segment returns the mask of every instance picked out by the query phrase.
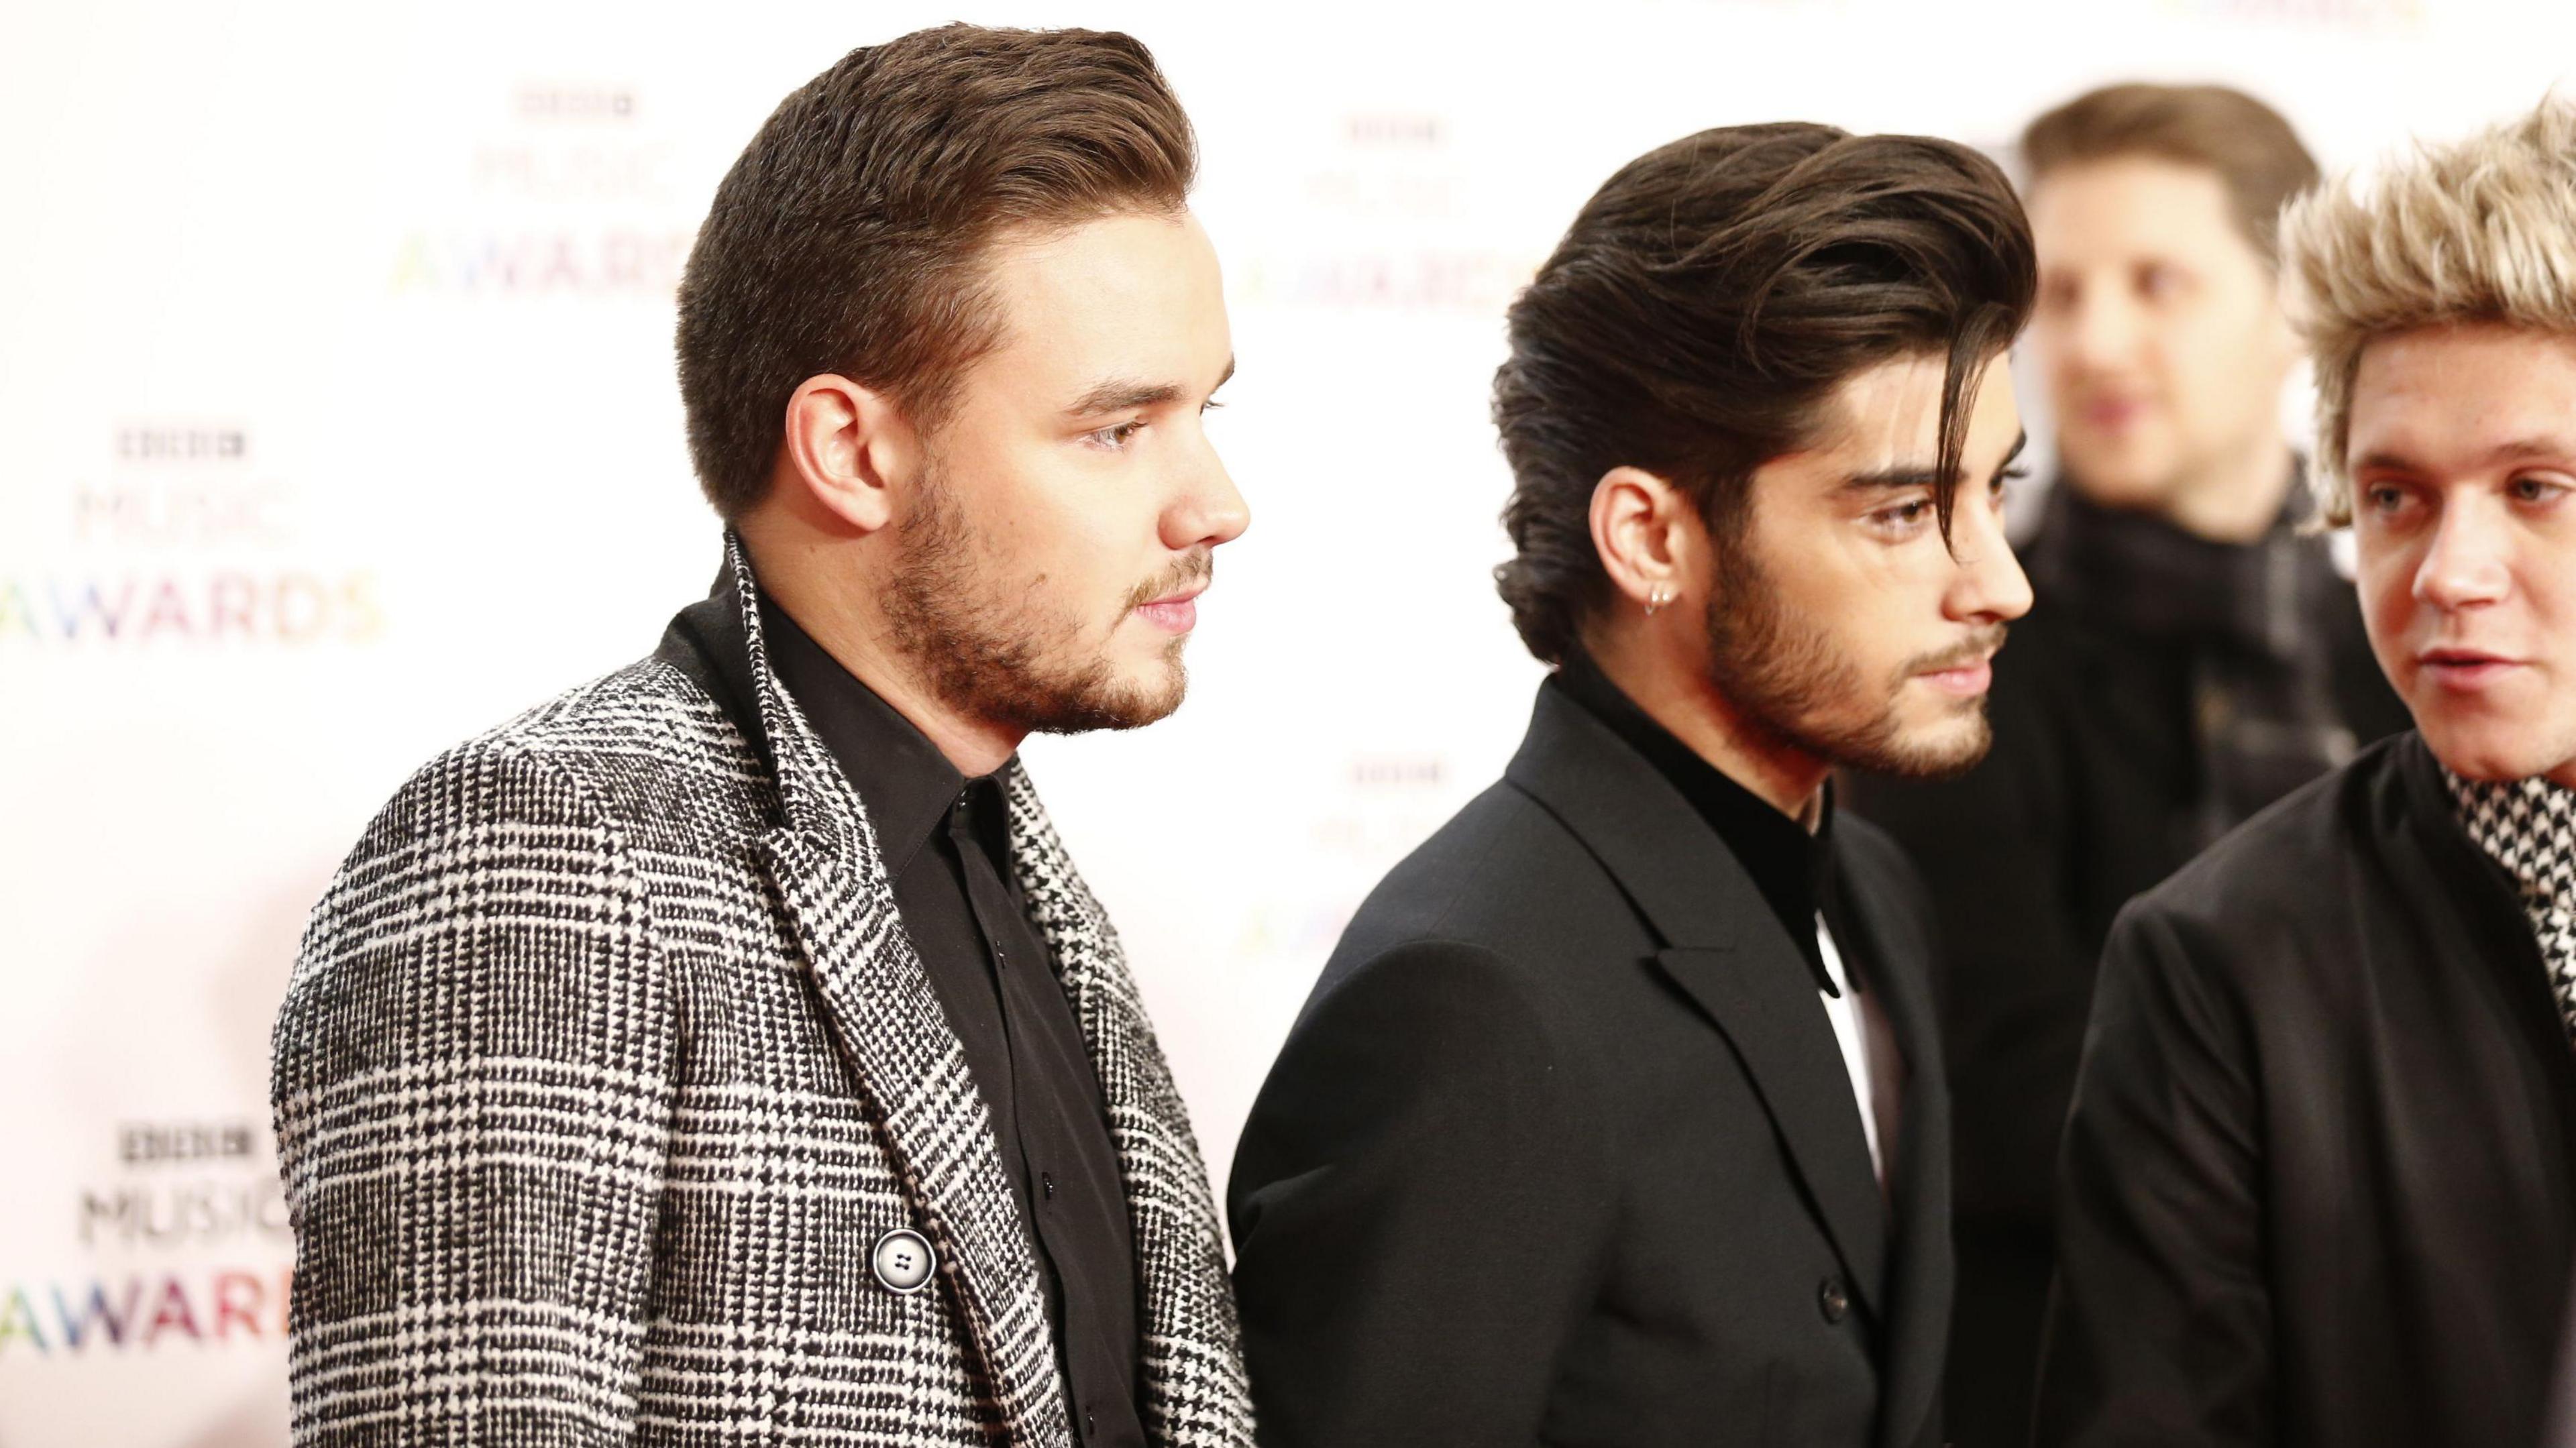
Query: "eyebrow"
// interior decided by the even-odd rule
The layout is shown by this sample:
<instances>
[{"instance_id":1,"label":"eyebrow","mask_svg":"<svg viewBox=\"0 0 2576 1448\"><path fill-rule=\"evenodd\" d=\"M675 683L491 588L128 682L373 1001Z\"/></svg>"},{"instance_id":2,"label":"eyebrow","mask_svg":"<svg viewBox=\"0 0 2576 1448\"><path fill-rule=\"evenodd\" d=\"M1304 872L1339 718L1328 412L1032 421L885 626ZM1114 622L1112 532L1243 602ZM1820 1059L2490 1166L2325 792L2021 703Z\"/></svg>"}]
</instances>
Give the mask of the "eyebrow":
<instances>
[{"instance_id":1,"label":"eyebrow","mask_svg":"<svg viewBox=\"0 0 2576 1448\"><path fill-rule=\"evenodd\" d=\"M2576 452L2576 443L2565 437L2534 434L2510 440L2491 449L2477 460L2476 466L2490 467L2520 458L2544 457L2563 459ZM2422 472L2423 464L2395 450L2379 449L2355 459L2348 465L2352 471L2375 468L2401 472Z\"/></svg>"},{"instance_id":2,"label":"eyebrow","mask_svg":"<svg viewBox=\"0 0 2576 1448\"><path fill-rule=\"evenodd\" d=\"M1935 487L1939 480L1935 467L1919 463L1902 465L1849 476L1839 485L1837 492L1876 492ZM2030 436L2023 430L1996 469L1997 476L2016 463L2027 446Z\"/></svg>"},{"instance_id":3,"label":"eyebrow","mask_svg":"<svg viewBox=\"0 0 2576 1448\"><path fill-rule=\"evenodd\" d=\"M1184 390L1175 382L1151 383L1129 378L1111 378L1096 384L1065 410L1070 417L1084 417L1171 404L1181 399ZM1235 372L1235 359L1230 356L1221 374L1209 392L1222 388Z\"/></svg>"}]
</instances>

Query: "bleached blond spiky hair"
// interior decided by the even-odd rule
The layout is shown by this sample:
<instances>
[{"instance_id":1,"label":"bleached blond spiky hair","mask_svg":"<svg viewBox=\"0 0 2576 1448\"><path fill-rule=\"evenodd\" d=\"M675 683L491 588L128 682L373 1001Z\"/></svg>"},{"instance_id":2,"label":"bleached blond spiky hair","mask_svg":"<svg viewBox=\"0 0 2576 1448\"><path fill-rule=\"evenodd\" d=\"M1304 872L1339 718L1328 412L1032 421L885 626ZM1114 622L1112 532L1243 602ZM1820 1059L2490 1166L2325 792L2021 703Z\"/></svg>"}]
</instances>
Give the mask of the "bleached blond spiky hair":
<instances>
[{"instance_id":1,"label":"bleached blond spiky hair","mask_svg":"<svg viewBox=\"0 0 2576 1448\"><path fill-rule=\"evenodd\" d=\"M2354 378L2362 352L2372 340L2428 326L2492 323L2576 335L2576 103L2552 97L2528 114L2454 143L2413 147L2366 184L2348 175L2287 205L2280 224L2282 267L2289 315L2314 357L2318 398L2315 480L2325 522L2349 525L2352 500L2346 452Z\"/></svg>"}]
</instances>

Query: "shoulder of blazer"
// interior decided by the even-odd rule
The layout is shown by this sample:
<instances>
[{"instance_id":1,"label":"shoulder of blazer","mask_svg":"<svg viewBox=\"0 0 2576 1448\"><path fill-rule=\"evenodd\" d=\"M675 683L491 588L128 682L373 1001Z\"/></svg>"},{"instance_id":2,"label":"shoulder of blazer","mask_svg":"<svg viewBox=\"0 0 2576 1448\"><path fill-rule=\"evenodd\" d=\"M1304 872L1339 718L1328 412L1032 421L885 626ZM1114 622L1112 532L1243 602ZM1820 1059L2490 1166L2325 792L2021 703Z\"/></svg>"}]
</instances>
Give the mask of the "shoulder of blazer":
<instances>
[{"instance_id":1,"label":"shoulder of blazer","mask_svg":"<svg viewBox=\"0 0 2576 1448\"><path fill-rule=\"evenodd\" d=\"M2402 837L2455 839L2462 852L2474 851L2438 799L2427 820L2423 794L2439 795L2440 784L2410 779L2410 763L2432 768L2418 738L2409 732L2366 747L2354 760L2295 790L2246 821L2122 910L2122 917L2163 918L2191 931L2204 927L2216 938L2236 938L2279 922L2309 916L2335 896L2329 881L2356 868L2376 869L2389 841Z\"/></svg>"},{"instance_id":2,"label":"shoulder of blazer","mask_svg":"<svg viewBox=\"0 0 2576 1448\"><path fill-rule=\"evenodd\" d=\"M707 788L746 787L765 793L775 791L768 768L731 713L701 681L662 657L649 657L573 688L449 750L448 756L518 756L538 761L578 785L606 820L666 821L685 801L703 800Z\"/></svg>"}]
</instances>

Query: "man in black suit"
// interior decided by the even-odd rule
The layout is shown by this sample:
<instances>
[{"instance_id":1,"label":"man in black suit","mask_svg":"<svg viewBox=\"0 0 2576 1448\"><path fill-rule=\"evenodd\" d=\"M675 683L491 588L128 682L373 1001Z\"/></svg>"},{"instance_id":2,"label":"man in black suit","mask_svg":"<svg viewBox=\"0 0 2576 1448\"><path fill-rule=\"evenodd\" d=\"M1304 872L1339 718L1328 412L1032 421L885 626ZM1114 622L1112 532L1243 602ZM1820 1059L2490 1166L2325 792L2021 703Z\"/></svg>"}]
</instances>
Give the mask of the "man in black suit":
<instances>
[{"instance_id":1,"label":"man in black suit","mask_svg":"<svg viewBox=\"0 0 2576 1448\"><path fill-rule=\"evenodd\" d=\"M1374 891L1327 966L1252 1112L1231 1181L1239 1292L1262 1440L1274 1448L1526 1444L1937 1444L1937 1386L1949 1303L1947 1107L1925 986L1927 902L1886 837L1834 815L1826 776L1838 764L1919 773L1962 769L1985 751L1988 662L2031 595L2001 533L2000 488L2021 428L2001 357L2033 304L2031 238L2006 179L1973 151L1938 141L1781 124L1706 131L1641 156L1604 184L1514 309L1494 409L1517 484L1505 518L1518 553L1497 575L1524 641L1559 672L1541 687L1527 739L1506 773Z\"/></svg>"},{"instance_id":2,"label":"man in black suit","mask_svg":"<svg viewBox=\"0 0 2576 1448\"><path fill-rule=\"evenodd\" d=\"M2278 1445L2521 1448L2543 1427L2576 1241L2576 1017L2576 104L2559 102L2468 141L2405 155L2372 179L2293 203L2281 224L2292 311L2316 356L2324 516L2353 530L2362 613L2376 655L2417 725L2269 809L2121 913L2106 948L2061 1163L2059 1275L2037 1394L2043 1445Z\"/></svg>"}]
</instances>

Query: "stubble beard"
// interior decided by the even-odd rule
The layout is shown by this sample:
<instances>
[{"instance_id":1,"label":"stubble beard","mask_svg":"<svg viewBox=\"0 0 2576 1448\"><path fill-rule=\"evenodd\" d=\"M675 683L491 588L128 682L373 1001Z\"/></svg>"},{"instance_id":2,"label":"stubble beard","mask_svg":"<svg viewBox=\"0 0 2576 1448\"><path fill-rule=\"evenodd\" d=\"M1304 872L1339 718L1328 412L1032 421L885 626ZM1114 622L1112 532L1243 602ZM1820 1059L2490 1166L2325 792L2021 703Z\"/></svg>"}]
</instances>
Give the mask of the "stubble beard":
<instances>
[{"instance_id":1,"label":"stubble beard","mask_svg":"<svg viewBox=\"0 0 2576 1448\"><path fill-rule=\"evenodd\" d=\"M1015 588L993 577L980 558L981 539L933 465L924 470L915 508L897 525L904 557L887 584L883 607L897 645L916 666L932 692L954 711L1026 734L1134 729L1158 721L1176 710L1187 690L1182 638L1174 638L1162 653L1163 683L1143 686L1120 679L1107 652L1108 633L1090 641L1079 617L1051 604L1032 588ZM1110 632L1136 607L1208 572L1204 553L1179 579L1157 579L1132 592Z\"/></svg>"},{"instance_id":2,"label":"stubble beard","mask_svg":"<svg viewBox=\"0 0 2576 1448\"><path fill-rule=\"evenodd\" d=\"M1823 629L1791 615L1749 548L1730 552L1710 593L1706 614L1710 683L1746 724L1773 746L1792 748L1838 767L1916 779L1954 779L1981 761L1992 743L1983 698L1961 701L1959 711L1970 727L1928 738L1909 736L1898 701L1914 673L1953 661L1953 656L1998 648L2004 630L1999 623L1968 647L1910 660L1878 691L1875 711L1857 717L1850 704L1872 692L1859 667Z\"/></svg>"}]
</instances>

